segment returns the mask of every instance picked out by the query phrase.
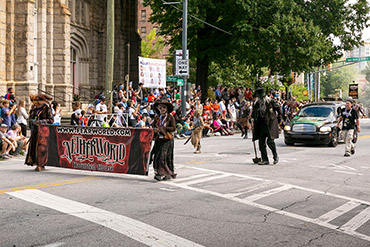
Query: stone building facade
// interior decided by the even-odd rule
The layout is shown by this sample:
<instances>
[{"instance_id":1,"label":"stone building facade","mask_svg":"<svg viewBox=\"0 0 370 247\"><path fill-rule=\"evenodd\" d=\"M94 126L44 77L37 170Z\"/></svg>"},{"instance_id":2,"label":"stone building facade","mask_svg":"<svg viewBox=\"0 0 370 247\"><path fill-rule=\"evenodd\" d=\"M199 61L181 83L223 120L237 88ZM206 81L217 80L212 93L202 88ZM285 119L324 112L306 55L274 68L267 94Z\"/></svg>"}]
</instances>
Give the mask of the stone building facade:
<instances>
[{"instance_id":1,"label":"stone building facade","mask_svg":"<svg viewBox=\"0 0 370 247\"><path fill-rule=\"evenodd\" d=\"M98 92L104 90L106 65L105 66L106 38L107 0L0 0L0 93L5 93L7 88L13 87L18 98L27 99L30 93L45 92L51 95L70 111L73 95L78 94L83 101L91 101ZM115 0L115 51L113 85L124 81L126 73L130 72L130 80L137 81L138 73L138 56L140 52L140 37L137 31L137 0ZM128 44L130 44L130 56L128 56Z\"/></svg>"}]
</instances>

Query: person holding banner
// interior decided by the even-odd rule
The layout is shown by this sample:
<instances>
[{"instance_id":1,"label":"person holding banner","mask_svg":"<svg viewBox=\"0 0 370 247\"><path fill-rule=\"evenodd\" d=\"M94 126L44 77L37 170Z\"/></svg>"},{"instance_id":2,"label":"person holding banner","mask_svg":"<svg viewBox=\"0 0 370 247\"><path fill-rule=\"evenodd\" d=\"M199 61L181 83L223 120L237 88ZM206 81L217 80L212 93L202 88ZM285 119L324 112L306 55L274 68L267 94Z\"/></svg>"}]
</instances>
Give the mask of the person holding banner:
<instances>
[{"instance_id":1,"label":"person holding banner","mask_svg":"<svg viewBox=\"0 0 370 247\"><path fill-rule=\"evenodd\" d=\"M31 130L31 136L29 142L28 150L25 163L31 166L36 165L36 171L41 171L45 169L44 167L45 163L41 164L38 159L38 147L39 143L38 128L41 123L49 124L53 124L53 116L52 111L50 105L48 101L53 99L47 95L43 94L37 95L30 95L30 98L33 105L29 115L29 119L30 123L29 125Z\"/></svg>"},{"instance_id":2,"label":"person holding banner","mask_svg":"<svg viewBox=\"0 0 370 247\"><path fill-rule=\"evenodd\" d=\"M172 178L176 178L177 173L174 173L174 167L173 163L174 157L174 139L172 134L176 129L176 125L175 120L171 113L173 110L173 105L165 99L160 99L162 100L157 100L154 104L154 109L157 114L153 122L153 128L155 136L155 141L153 149L150 156L150 163L153 162L153 166L155 171L154 179L159 180L157 181L166 180Z\"/></svg>"}]
</instances>

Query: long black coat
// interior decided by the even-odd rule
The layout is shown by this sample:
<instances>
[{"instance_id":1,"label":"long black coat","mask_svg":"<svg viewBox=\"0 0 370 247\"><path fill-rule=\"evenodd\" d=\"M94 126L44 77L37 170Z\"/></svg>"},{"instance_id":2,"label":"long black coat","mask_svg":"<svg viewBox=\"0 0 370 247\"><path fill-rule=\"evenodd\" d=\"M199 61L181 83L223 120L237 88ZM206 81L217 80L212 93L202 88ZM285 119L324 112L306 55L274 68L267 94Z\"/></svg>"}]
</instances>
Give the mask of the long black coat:
<instances>
[{"instance_id":1,"label":"long black coat","mask_svg":"<svg viewBox=\"0 0 370 247\"><path fill-rule=\"evenodd\" d=\"M266 125L265 125L260 121L265 121L267 125L271 139L277 139L279 136L280 131L279 126L280 121L281 123L281 116L282 118L281 110L278 104L272 99L267 96L263 98L258 100L254 103L253 108L252 116L254 120L253 135L253 141L257 140L260 138L261 128ZM264 112L264 117L262 118L258 117L258 113L260 108L264 103L266 104L266 108Z\"/></svg>"}]
</instances>

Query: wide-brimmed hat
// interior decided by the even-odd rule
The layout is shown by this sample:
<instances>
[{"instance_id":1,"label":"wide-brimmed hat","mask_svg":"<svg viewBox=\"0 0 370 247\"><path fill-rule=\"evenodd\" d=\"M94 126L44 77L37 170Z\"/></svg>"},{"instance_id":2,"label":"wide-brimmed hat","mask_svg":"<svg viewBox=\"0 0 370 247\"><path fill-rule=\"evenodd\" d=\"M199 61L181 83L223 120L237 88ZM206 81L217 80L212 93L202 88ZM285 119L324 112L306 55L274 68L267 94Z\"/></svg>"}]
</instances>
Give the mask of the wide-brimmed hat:
<instances>
[{"instance_id":1,"label":"wide-brimmed hat","mask_svg":"<svg viewBox=\"0 0 370 247\"><path fill-rule=\"evenodd\" d=\"M38 101L42 102L49 103L50 99L51 101L52 99L53 98L45 94L39 94L35 95L30 95L31 102L32 101Z\"/></svg>"},{"instance_id":2,"label":"wide-brimmed hat","mask_svg":"<svg viewBox=\"0 0 370 247\"><path fill-rule=\"evenodd\" d=\"M168 100L164 99L158 99L160 100L156 100L153 106L154 107L154 111L158 114L159 114L159 110L156 108L161 104L166 105L167 107L167 112L170 113L172 112L174 108L172 102L171 104Z\"/></svg>"}]
</instances>

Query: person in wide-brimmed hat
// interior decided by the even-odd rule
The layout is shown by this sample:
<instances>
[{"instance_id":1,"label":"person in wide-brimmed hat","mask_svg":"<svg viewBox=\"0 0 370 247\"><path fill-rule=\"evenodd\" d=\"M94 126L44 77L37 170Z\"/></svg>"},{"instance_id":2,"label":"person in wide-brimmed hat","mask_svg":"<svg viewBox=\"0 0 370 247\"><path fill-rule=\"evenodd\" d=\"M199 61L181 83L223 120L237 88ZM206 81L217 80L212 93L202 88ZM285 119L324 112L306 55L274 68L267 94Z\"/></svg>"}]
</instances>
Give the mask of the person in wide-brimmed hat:
<instances>
[{"instance_id":1,"label":"person in wide-brimmed hat","mask_svg":"<svg viewBox=\"0 0 370 247\"><path fill-rule=\"evenodd\" d=\"M159 181L168 179L172 178L176 178L176 174L174 171L173 157L174 153L174 139L172 134L176 129L176 125L175 120L171 113L173 110L173 105L165 99L160 99L155 102L153 106L154 110L157 114L153 122L153 127L155 135L155 143L152 151L150 157L150 163L153 162L153 166L155 171L155 179Z\"/></svg>"},{"instance_id":2,"label":"person in wide-brimmed hat","mask_svg":"<svg viewBox=\"0 0 370 247\"><path fill-rule=\"evenodd\" d=\"M37 153L38 137L38 129L40 124L53 124L53 116L51 108L49 102L52 98L45 94L39 94L37 95L30 95L30 98L33 105L29 115L31 135L29 142L28 150L25 163L31 166L35 165L37 166L35 170L39 171L44 170L44 166L46 165L47 161L47 157L38 157Z\"/></svg>"},{"instance_id":3,"label":"person in wide-brimmed hat","mask_svg":"<svg viewBox=\"0 0 370 247\"><path fill-rule=\"evenodd\" d=\"M174 108L173 104L168 101L167 99L163 98L162 99L156 100L153 106L154 110L157 114L160 114L160 110L159 112L158 107L161 103L161 105L165 105L167 108L167 112L170 113L172 112Z\"/></svg>"}]
</instances>

